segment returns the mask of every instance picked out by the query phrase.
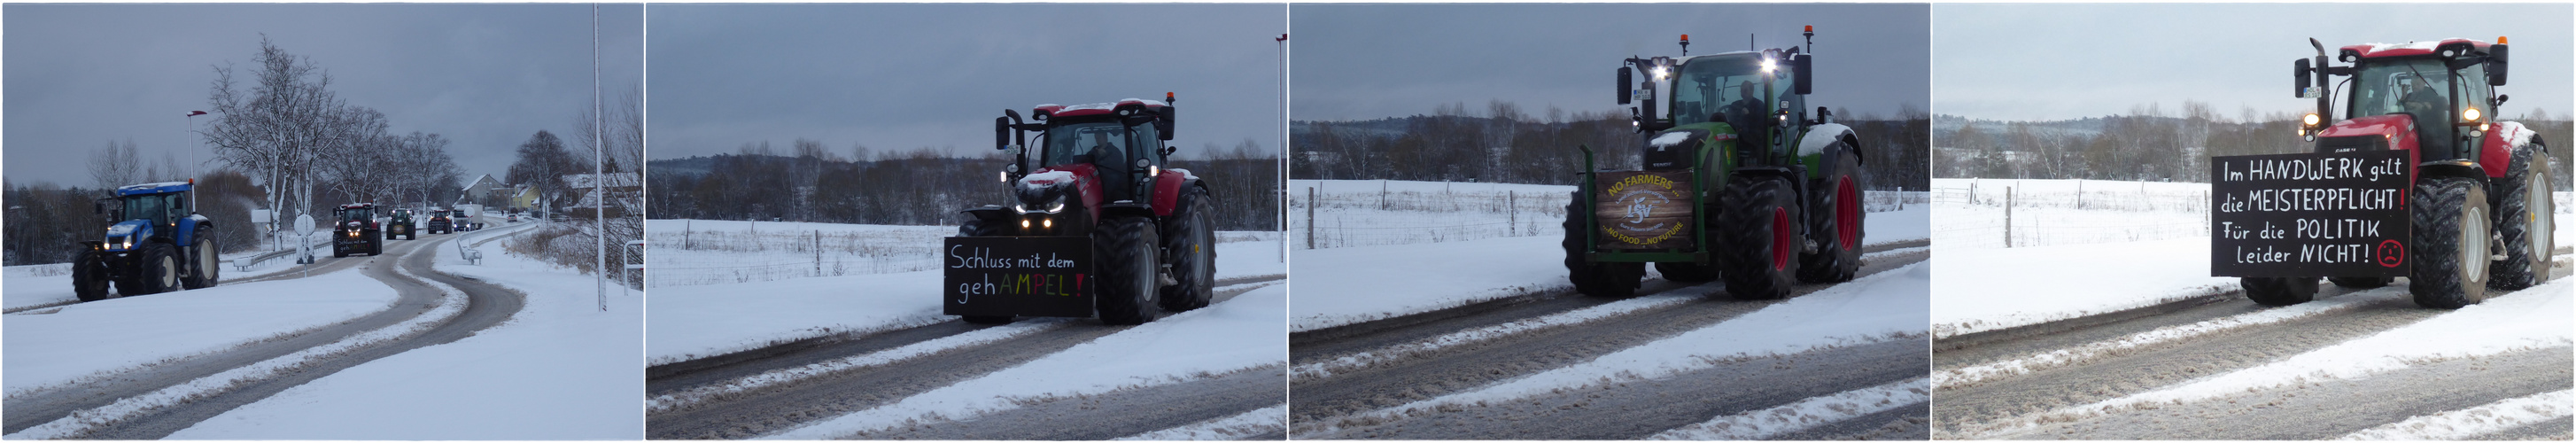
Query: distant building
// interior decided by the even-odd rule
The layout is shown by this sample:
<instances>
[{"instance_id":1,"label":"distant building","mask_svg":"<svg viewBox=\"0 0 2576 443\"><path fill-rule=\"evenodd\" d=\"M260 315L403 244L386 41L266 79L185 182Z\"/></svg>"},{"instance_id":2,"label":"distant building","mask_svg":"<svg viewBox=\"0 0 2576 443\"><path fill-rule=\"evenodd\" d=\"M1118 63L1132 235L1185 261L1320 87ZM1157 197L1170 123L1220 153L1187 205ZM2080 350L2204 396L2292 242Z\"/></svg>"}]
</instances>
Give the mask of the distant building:
<instances>
[{"instance_id":1,"label":"distant building","mask_svg":"<svg viewBox=\"0 0 2576 443\"><path fill-rule=\"evenodd\" d=\"M629 209L643 207L642 181L638 173L613 173L602 176L595 174L575 174L563 176L567 189L573 192L577 202L567 207L557 208L558 212L574 217L590 218L594 207L598 207L596 198L603 196L607 199L604 210L607 217L623 217ZM601 193L594 193L593 188L601 188Z\"/></svg>"},{"instance_id":2,"label":"distant building","mask_svg":"<svg viewBox=\"0 0 2576 443\"><path fill-rule=\"evenodd\" d=\"M522 184L514 186L515 191L508 201L508 207L514 211L529 211L536 208L540 197L539 189L531 185Z\"/></svg>"},{"instance_id":3,"label":"distant building","mask_svg":"<svg viewBox=\"0 0 2576 443\"><path fill-rule=\"evenodd\" d=\"M485 173L467 184L460 193L458 204L481 204L487 207L497 207L509 197L508 193L496 194L495 191L515 191L506 184Z\"/></svg>"}]
</instances>

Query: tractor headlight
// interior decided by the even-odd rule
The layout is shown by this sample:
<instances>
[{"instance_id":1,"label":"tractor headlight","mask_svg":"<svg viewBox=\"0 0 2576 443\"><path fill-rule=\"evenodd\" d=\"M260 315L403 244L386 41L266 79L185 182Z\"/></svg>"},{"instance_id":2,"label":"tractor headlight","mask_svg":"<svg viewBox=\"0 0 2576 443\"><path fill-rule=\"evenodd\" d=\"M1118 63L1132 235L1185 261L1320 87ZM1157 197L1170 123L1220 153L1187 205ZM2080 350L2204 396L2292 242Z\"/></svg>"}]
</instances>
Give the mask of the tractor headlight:
<instances>
[{"instance_id":1,"label":"tractor headlight","mask_svg":"<svg viewBox=\"0 0 2576 443\"><path fill-rule=\"evenodd\" d=\"M1650 70L1650 73L1655 81L1662 81L1669 77L1669 69L1659 66Z\"/></svg>"},{"instance_id":2,"label":"tractor headlight","mask_svg":"<svg viewBox=\"0 0 2576 443\"><path fill-rule=\"evenodd\" d=\"M2482 116L2481 111L2477 108L2472 107L2470 108L2466 108L2463 112L2463 118L2469 122L2477 122Z\"/></svg>"},{"instance_id":3,"label":"tractor headlight","mask_svg":"<svg viewBox=\"0 0 2576 443\"><path fill-rule=\"evenodd\" d=\"M2302 116L2302 123L2306 126L2316 126L2320 124L2322 120L2321 115L2314 113L2308 113Z\"/></svg>"},{"instance_id":4,"label":"tractor headlight","mask_svg":"<svg viewBox=\"0 0 2576 443\"><path fill-rule=\"evenodd\" d=\"M1760 64L1763 73L1768 74L1774 72L1777 66L1775 60L1768 58L1764 58Z\"/></svg>"}]
</instances>

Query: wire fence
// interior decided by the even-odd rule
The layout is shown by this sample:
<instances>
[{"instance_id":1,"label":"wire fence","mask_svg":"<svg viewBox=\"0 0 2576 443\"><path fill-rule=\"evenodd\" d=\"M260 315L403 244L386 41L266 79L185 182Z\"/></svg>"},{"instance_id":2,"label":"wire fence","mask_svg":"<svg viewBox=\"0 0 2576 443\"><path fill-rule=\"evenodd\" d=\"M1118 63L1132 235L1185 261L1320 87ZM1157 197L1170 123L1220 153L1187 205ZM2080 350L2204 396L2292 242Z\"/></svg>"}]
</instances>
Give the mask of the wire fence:
<instances>
[{"instance_id":1,"label":"wire fence","mask_svg":"<svg viewBox=\"0 0 2576 443\"><path fill-rule=\"evenodd\" d=\"M2057 245L2147 241L2208 236L2209 196L2206 185L2161 183L2076 180L1939 183L1930 191L1931 204L1941 209L1932 230L1933 241L1945 248L2003 248Z\"/></svg>"},{"instance_id":2,"label":"wire fence","mask_svg":"<svg viewBox=\"0 0 2576 443\"><path fill-rule=\"evenodd\" d=\"M1573 187L1566 186L1561 190L1455 190L1425 191L1403 190L1364 190L1360 192L1321 192L1309 187L1291 199L1290 216L1298 222L1290 230L1292 248L1307 249L1453 242L1513 237L1560 237ZM1929 205L1932 195L1921 191L1866 191L1863 201L1866 212L1885 212Z\"/></svg>"}]
</instances>

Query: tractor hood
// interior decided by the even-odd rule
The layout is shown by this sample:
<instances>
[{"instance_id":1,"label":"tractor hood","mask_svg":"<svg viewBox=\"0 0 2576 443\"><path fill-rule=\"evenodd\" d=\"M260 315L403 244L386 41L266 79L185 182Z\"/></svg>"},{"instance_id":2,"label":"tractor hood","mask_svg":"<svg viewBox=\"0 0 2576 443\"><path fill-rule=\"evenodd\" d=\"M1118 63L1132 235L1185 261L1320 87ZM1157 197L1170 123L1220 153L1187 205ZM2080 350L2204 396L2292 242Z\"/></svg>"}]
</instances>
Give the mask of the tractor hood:
<instances>
[{"instance_id":1,"label":"tractor hood","mask_svg":"<svg viewBox=\"0 0 2576 443\"><path fill-rule=\"evenodd\" d=\"M2388 137L2389 146L2393 148L2413 147L2416 133L2412 116L2403 114L2389 114L2354 118L2336 122L2318 134L2318 138L2361 136L2377 136Z\"/></svg>"},{"instance_id":2,"label":"tractor hood","mask_svg":"<svg viewBox=\"0 0 2576 443\"><path fill-rule=\"evenodd\" d=\"M1642 158L1646 169L1653 170L1675 169L1688 167L1693 153L1700 148L1711 132L1709 129L1697 127L1682 127L1668 130L1660 133L1646 141Z\"/></svg>"},{"instance_id":3,"label":"tractor hood","mask_svg":"<svg viewBox=\"0 0 2576 443\"><path fill-rule=\"evenodd\" d=\"M107 228L105 245L108 250L119 251L130 249L143 239L153 236L153 226L146 220L126 220L112 225Z\"/></svg>"},{"instance_id":4,"label":"tractor hood","mask_svg":"<svg viewBox=\"0 0 2576 443\"><path fill-rule=\"evenodd\" d=\"M1018 213L1059 213L1074 204L1073 199L1077 193L1076 188L1082 180L1082 175L1072 170L1059 170L1050 168L1022 177L1018 185L1014 187L1016 202L1012 209ZM1065 166L1069 169L1079 168L1088 173L1088 165Z\"/></svg>"}]
</instances>

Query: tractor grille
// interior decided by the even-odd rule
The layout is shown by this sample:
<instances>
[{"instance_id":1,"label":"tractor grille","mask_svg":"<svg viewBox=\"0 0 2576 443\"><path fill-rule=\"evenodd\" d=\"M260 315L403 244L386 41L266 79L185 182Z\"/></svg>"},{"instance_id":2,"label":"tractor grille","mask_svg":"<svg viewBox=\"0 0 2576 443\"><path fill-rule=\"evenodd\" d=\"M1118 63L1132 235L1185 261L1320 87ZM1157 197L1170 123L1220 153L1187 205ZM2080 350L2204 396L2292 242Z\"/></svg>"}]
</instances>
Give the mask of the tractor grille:
<instances>
[{"instance_id":1,"label":"tractor grille","mask_svg":"<svg viewBox=\"0 0 2576 443\"><path fill-rule=\"evenodd\" d=\"M2365 151L2388 150L2387 137L2372 135L2358 136L2322 137L2317 141L2316 152L2324 153L2329 152Z\"/></svg>"}]
</instances>

